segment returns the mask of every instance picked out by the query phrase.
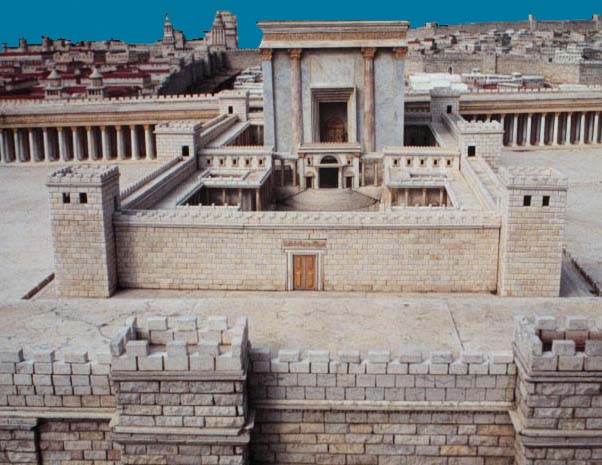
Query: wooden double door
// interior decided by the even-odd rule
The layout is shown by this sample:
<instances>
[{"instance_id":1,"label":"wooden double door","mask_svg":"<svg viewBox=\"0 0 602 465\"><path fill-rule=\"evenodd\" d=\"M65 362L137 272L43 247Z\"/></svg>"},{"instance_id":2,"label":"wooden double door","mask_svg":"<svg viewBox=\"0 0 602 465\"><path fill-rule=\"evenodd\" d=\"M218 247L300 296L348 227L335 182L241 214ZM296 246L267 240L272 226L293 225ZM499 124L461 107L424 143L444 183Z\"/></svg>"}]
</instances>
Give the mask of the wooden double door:
<instances>
[{"instance_id":1,"label":"wooden double door","mask_svg":"<svg viewBox=\"0 0 602 465\"><path fill-rule=\"evenodd\" d=\"M316 255L293 255L293 290L317 290L317 259Z\"/></svg>"}]
</instances>

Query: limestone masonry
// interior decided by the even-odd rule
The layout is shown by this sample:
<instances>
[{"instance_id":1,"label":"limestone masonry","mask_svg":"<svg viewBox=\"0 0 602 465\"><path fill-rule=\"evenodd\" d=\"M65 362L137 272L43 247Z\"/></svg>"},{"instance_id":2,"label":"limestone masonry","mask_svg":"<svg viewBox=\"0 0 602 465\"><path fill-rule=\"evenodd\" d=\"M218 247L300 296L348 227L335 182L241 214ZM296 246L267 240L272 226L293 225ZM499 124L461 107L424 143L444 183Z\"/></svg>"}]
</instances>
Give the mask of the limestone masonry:
<instances>
[{"instance_id":1,"label":"limestone masonry","mask_svg":"<svg viewBox=\"0 0 602 465\"><path fill-rule=\"evenodd\" d=\"M0 351L0 460L4 463L187 463L243 464L248 463L338 463L553 464L597 463L602 456L600 439L602 388L602 322L572 315L561 322L550 316L517 319L513 351L488 353L439 351L426 354L403 347L397 352L374 349L366 353L344 349L334 355L324 350L282 349L273 354L269 349L250 346L246 317L232 321L216 315L204 319L182 316L166 317L131 318L102 353L90 354L84 350L31 352L17 348Z\"/></svg>"},{"instance_id":2,"label":"limestone masonry","mask_svg":"<svg viewBox=\"0 0 602 465\"><path fill-rule=\"evenodd\" d=\"M13 246L22 238L32 245L32 229L46 230L30 199L10 202L46 175L50 234L45 237L55 263L20 296L39 301L0 304L0 465L602 465L602 307L592 295L600 294L599 257L574 255L576 249L599 249L600 178L596 172L602 144L602 25L599 14L585 21L529 21L455 25L428 24L413 30L407 21L259 21L262 39L257 49L238 48L238 19L229 11L218 11L203 38L188 40L165 15L162 40L149 45L42 38L42 44L5 45L0 53L0 166L4 201L1 271L29 283L22 270L37 252ZM589 296L564 307L559 296ZM28 228L17 232L20 215L29 217ZM252 316L233 318L210 313ZM441 348L426 353L416 347Z\"/></svg>"}]
</instances>

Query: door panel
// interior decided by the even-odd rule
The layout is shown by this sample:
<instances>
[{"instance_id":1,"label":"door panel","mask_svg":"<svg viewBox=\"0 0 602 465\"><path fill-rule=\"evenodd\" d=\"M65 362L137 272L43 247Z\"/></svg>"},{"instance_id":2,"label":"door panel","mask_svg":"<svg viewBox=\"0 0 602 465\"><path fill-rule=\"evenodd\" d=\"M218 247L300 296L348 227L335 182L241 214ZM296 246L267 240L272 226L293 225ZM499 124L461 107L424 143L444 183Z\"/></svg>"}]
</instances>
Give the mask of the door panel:
<instances>
[{"instance_id":1,"label":"door panel","mask_svg":"<svg viewBox=\"0 0 602 465\"><path fill-rule=\"evenodd\" d=\"M316 267L317 263L315 255L293 255L293 290L317 290L317 271Z\"/></svg>"}]
</instances>

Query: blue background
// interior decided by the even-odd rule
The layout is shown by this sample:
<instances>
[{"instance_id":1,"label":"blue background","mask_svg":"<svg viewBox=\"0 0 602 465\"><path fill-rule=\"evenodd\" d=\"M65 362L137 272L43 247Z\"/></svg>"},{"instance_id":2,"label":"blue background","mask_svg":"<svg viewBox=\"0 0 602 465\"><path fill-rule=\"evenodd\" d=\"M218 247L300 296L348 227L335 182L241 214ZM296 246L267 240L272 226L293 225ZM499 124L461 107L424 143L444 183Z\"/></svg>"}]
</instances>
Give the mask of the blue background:
<instances>
[{"instance_id":1,"label":"blue background","mask_svg":"<svg viewBox=\"0 0 602 465\"><path fill-rule=\"evenodd\" d=\"M262 36L255 23L260 20L277 19L396 19L409 20L414 28L428 21L447 23L513 20L526 20L529 12L539 19L590 19L593 13L602 13L602 3L598 0L575 0L571 1L545 0L443 0L403 1L365 0L361 1L295 0L268 1L256 0L193 0L78 0L0 0L0 41L16 45L19 37L24 37L31 43L39 43L41 35L47 35L53 38L67 38L74 41L89 40L119 39L129 42L152 42L161 38L164 13L168 13L176 29L183 30L188 39L202 37L204 31L210 28L214 13L218 9L231 10L238 17L240 47L257 47Z\"/></svg>"}]
</instances>

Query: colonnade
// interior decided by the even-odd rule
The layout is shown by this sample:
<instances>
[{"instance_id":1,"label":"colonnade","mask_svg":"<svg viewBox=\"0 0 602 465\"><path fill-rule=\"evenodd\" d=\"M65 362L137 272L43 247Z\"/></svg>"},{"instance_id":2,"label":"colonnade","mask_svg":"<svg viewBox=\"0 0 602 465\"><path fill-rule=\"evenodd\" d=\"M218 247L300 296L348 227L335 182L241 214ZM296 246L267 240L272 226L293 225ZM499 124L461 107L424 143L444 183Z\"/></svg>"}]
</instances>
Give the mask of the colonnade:
<instances>
[{"instance_id":1,"label":"colonnade","mask_svg":"<svg viewBox=\"0 0 602 465\"><path fill-rule=\"evenodd\" d=\"M571 145L602 144L602 122L601 111L593 111L585 112L561 112L525 113L462 115L467 121L500 121L504 128L504 145L512 147L548 146Z\"/></svg>"},{"instance_id":2,"label":"colonnade","mask_svg":"<svg viewBox=\"0 0 602 465\"><path fill-rule=\"evenodd\" d=\"M47 162L60 161L64 162L106 160L133 160L152 159L156 158L155 147L154 125L91 126L28 128L0 128L0 162L5 163Z\"/></svg>"}]
</instances>

